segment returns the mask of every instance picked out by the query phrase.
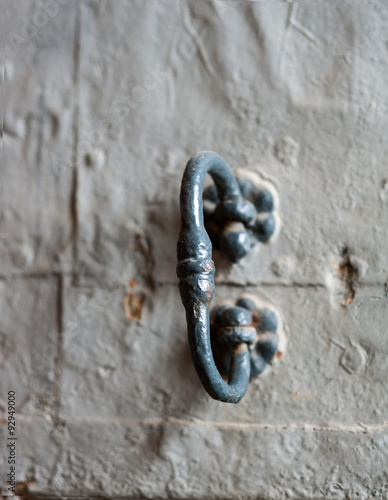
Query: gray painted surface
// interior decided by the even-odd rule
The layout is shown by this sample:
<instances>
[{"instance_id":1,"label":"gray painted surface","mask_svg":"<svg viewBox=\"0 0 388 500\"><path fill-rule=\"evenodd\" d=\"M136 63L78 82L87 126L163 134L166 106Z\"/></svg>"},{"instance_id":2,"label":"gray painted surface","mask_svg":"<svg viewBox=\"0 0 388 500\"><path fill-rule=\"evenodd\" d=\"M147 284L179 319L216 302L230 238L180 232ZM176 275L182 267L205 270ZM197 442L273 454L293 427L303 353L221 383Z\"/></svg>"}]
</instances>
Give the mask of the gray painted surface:
<instances>
[{"instance_id":1,"label":"gray painted surface","mask_svg":"<svg viewBox=\"0 0 388 500\"><path fill-rule=\"evenodd\" d=\"M388 6L383 2L301 3L137 1L41 1L2 2L1 28L5 81L2 89L3 139L1 172L0 281L0 411L3 420L7 389L17 393L18 481L39 497L46 494L140 498L387 499L387 384L388 172L387 168ZM219 152L233 168L250 168L274 182L279 192L282 229L275 242L256 246L241 262L230 267L216 251L216 294L212 305L248 293L258 293L282 312L290 338L285 359L249 387L244 400L236 406L215 402L205 393L192 366L186 336L186 324L175 277L176 245L179 229L179 188L184 167L190 155L205 149ZM0 482L3 486L7 465L3 447L0 457ZM7 427L1 425L2 447Z\"/></svg>"}]
</instances>

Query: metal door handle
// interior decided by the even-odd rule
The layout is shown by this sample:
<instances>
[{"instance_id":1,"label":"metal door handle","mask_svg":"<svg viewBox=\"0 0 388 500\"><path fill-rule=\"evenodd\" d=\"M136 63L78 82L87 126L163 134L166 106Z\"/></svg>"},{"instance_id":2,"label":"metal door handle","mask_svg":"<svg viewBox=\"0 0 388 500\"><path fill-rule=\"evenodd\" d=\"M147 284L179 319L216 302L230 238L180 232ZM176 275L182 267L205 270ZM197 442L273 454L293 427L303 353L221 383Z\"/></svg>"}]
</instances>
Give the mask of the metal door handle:
<instances>
[{"instance_id":1,"label":"metal door handle","mask_svg":"<svg viewBox=\"0 0 388 500\"><path fill-rule=\"evenodd\" d=\"M250 378L262 372L273 359L281 356L280 344L282 327L280 318L274 310L254 298L242 298L233 306L221 306L213 316L212 329L210 325L209 308L215 291L214 278L215 267L212 258L212 243L205 228L203 206L203 195L205 175L209 173L214 181L217 190L208 189L207 198L214 206L207 210L209 225L220 249L233 261L239 261L248 251L255 241L267 241L276 231L275 197L267 185L255 191L253 202L243 198L251 197L253 184L237 180L224 160L215 152L202 152L192 157L187 164L183 177L180 196L181 228L177 246L179 288L183 304L186 310L189 343L193 362L200 379L209 395L215 399L225 402L238 403L245 394ZM228 383L223 379L218 368L229 373Z\"/></svg>"}]
</instances>

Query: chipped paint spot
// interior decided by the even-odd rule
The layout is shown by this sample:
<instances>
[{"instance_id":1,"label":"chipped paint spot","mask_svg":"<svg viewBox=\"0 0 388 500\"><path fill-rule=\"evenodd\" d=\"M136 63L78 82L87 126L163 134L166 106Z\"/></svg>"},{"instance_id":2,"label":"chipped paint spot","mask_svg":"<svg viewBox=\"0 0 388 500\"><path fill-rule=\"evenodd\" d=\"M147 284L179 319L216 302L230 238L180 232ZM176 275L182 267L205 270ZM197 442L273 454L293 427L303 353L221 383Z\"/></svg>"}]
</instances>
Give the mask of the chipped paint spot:
<instances>
[{"instance_id":1,"label":"chipped paint spot","mask_svg":"<svg viewBox=\"0 0 388 500\"><path fill-rule=\"evenodd\" d=\"M144 257L148 257L150 254L150 247L148 242L145 237L142 234L138 233L135 236L136 245Z\"/></svg>"},{"instance_id":2,"label":"chipped paint spot","mask_svg":"<svg viewBox=\"0 0 388 500\"><path fill-rule=\"evenodd\" d=\"M194 304L193 309L195 318L199 318L200 314L201 302L199 301Z\"/></svg>"},{"instance_id":3,"label":"chipped paint spot","mask_svg":"<svg viewBox=\"0 0 388 500\"><path fill-rule=\"evenodd\" d=\"M365 274L368 267L368 265L366 261L352 254L347 245L343 245L339 250L336 256L331 259L331 270L327 277L327 285L331 292L333 299L343 307L349 306L355 298L358 279Z\"/></svg>"},{"instance_id":4,"label":"chipped paint spot","mask_svg":"<svg viewBox=\"0 0 388 500\"><path fill-rule=\"evenodd\" d=\"M29 489L29 485L35 483L35 479L28 479L24 481L17 482L15 489L15 496L25 498L29 497L30 493Z\"/></svg>"},{"instance_id":5,"label":"chipped paint spot","mask_svg":"<svg viewBox=\"0 0 388 500\"><path fill-rule=\"evenodd\" d=\"M145 301L145 294L141 293L128 292L124 300L124 308L126 316L129 320L133 321L137 321L141 319L142 315L143 308Z\"/></svg>"},{"instance_id":6,"label":"chipped paint spot","mask_svg":"<svg viewBox=\"0 0 388 500\"><path fill-rule=\"evenodd\" d=\"M131 278L128 281L128 286L131 288L136 288L137 286L137 281L136 283L135 279Z\"/></svg>"}]
</instances>

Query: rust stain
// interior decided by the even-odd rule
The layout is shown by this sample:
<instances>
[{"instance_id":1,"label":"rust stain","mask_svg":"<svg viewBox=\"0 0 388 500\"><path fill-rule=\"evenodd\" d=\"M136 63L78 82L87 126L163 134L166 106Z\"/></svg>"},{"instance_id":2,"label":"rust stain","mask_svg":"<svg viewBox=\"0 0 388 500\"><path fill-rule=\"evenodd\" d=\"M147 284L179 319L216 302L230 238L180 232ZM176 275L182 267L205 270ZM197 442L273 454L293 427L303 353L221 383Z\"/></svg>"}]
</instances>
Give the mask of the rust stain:
<instances>
[{"instance_id":1,"label":"rust stain","mask_svg":"<svg viewBox=\"0 0 388 500\"><path fill-rule=\"evenodd\" d=\"M292 395L292 399L296 401L306 401L312 399L315 395L316 394L312 391L308 391L304 392L295 391Z\"/></svg>"},{"instance_id":2,"label":"rust stain","mask_svg":"<svg viewBox=\"0 0 388 500\"><path fill-rule=\"evenodd\" d=\"M197 301L194 305L193 309L195 318L198 318L200 315L201 301Z\"/></svg>"},{"instance_id":3,"label":"rust stain","mask_svg":"<svg viewBox=\"0 0 388 500\"><path fill-rule=\"evenodd\" d=\"M284 353L282 351L278 351L275 353L275 357L278 359L282 359Z\"/></svg>"},{"instance_id":4,"label":"rust stain","mask_svg":"<svg viewBox=\"0 0 388 500\"><path fill-rule=\"evenodd\" d=\"M342 305L347 306L352 302L355 296L356 292L355 288L356 282L359 276L359 271L357 267L352 264L349 251L347 247L344 247L342 254L343 260L338 266L338 276L340 280L344 283L346 290L343 298Z\"/></svg>"},{"instance_id":5,"label":"rust stain","mask_svg":"<svg viewBox=\"0 0 388 500\"><path fill-rule=\"evenodd\" d=\"M137 246L142 254L144 255L142 256L148 257L150 252L149 251L149 246L144 236L139 233L138 232L135 236L135 239Z\"/></svg>"},{"instance_id":6,"label":"rust stain","mask_svg":"<svg viewBox=\"0 0 388 500\"><path fill-rule=\"evenodd\" d=\"M256 329L259 326L260 322L260 318L257 311L252 311L252 324Z\"/></svg>"},{"instance_id":7,"label":"rust stain","mask_svg":"<svg viewBox=\"0 0 388 500\"><path fill-rule=\"evenodd\" d=\"M234 354L238 354L243 353L248 351L248 345L244 343L236 343L233 347L233 352Z\"/></svg>"},{"instance_id":8,"label":"rust stain","mask_svg":"<svg viewBox=\"0 0 388 500\"><path fill-rule=\"evenodd\" d=\"M132 278L128 280L128 286L131 288L136 288L137 284L135 280L135 279Z\"/></svg>"},{"instance_id":9,"label":"rust stain","mask_svg":"<svg viewBox=\"0 0 388 500\"><path fill-rule=\"evenodd\" d=\"M23 481L17 483L15 489L15 496L23 498L27 498L30 494L29 489L29 485L35 482L35 480L31 479Z\"/></svg>"},{"instance_id":10,"label":"rust stain","mask_svg":"<svg viewBox=\"0 0 388 500\"><path fill-rule=\"evenodd\" d=\"M142 315L142 311L145 301L145 294L141 293L136 294L132 292L128 292L124 300L124 307L125 313L127 318L132 321L136 321L140 320Z\"/></svg>"}]
</instances>

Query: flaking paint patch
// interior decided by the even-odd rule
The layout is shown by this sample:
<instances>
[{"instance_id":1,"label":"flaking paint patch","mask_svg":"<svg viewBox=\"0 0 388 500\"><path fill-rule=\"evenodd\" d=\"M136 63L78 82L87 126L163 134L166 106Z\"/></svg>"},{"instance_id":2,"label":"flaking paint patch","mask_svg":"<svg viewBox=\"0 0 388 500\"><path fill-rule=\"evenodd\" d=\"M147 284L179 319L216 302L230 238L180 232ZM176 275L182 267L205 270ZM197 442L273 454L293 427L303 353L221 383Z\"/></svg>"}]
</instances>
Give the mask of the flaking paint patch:
<instances>
[{"instance_id":1,"label":"flaking paint patch","mask_svg":"<svg viewBox=\"0 0 388 500\"><path fill-rule=\"evenodd\" d=\"M331 268L326 278L326 283L331 293L333 301L343 307L349 306L353 301L355 297L358 281L366 272L368 265L366 261L354 255L346 244L338 248L338 250L334 256L332 256L330 260Z\"/></svg>"},{"instance_id":2,"label":"flaking paint patch","mask_svg":"<svg viewBox=\"0 0 388 500\"><path fill-rule=\"evenodd\" d=\"M17 482L16 484L15 491L15 496L26 499L31 497L30 496L29 485L31 485L35 483L35 479L25 479L27 480Z\"/></svg>"},{"instance_id":3,"label":"flaking paint patch","mask_svg":"<svg viewBox=\"0 0 388 500\"><path fill-rule=\"evenodd\" d=\"M128 282L129 289L125 297L123 302L124 306L124 310L127 318L131 321L137 321L141 319L142 315L143 308L146 298L145 292L137 291L133 291L137 286L136 282L132 277Z\"/></svg>"}]
</instances>

